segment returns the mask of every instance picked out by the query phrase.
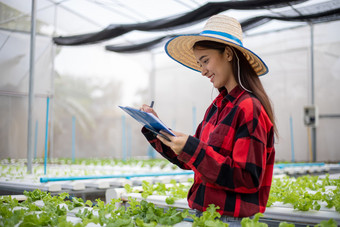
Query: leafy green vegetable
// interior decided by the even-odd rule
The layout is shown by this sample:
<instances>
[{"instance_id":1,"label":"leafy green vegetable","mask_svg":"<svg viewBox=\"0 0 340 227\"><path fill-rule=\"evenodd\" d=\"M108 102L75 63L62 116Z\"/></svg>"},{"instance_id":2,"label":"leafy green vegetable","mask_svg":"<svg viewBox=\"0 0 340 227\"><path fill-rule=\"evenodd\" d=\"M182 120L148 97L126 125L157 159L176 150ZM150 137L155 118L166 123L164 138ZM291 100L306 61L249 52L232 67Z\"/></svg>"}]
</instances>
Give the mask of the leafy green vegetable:
<instances>
[{"instance_id":1,"label":"leafy green vegetable","mask_svg":"<svg viewBox=\"0 0 340 227\"><path fill-rule=\"evenodd\" d=\"M149 182L145 181L142 182L142 187L143 191L141 192L142 198L146 199L149 196L154 194L159 195L168 195L165 201L166 201L167 204L174 204L175 200L180 199L186 198L190 185L184 185L180 183L178 183L174 180L171 180L171 187L167 188L165 184L163 183L159 183L159 182L154 185ZM125 184L124 187L127 193L137 192L139 191L133 190L133 189L129 184Z\"/></svg>"},{"instance_id":2,"label":"leafy green vegetable","mask_svg":"<svg viewBox=\"0 0 340 227\"><path fill-rule=\"evenodd\" d=\"M146 199L148 196L153 194L154 188L153 190L153 186L150 182L144 181L142 183L143 192L141 194L144 199Z\"/></svg>"},{"instance_id":3,"label":"leafy green vegetable","mask_svg":"<svg viewBox=\"0 0 340 227\"><path fill-rule=\"evenodd\" d=\"M202 216L198 217L195 215L190 215L193 219L193 227L216 227L227 227L228 225L227 223L223 223L219 218L221 217L220 213L216 211L217 209L218 211L219 207L214 205L215 204L210 204L206 211L202 213Z\"/></svg>"},{"instance_id":4,"label":"leafy green vegetable","mask_svg":"<svg viewBox=\"0 0 340 227\"><path fill-rule=\"evenodd\" d=\"M212 205L199 217L193 216L188 214L188 210L180 211L173 207L166 210L145 201L138 202L136 199L130 199L122 205L123 202L119 199L114 199L109 203L106 204L98 198L95 202L89 201L84 202L81 198L71 197L65 192L52 197L50 193L38 190L23 193L27 196L27 200L20 203L15 199L10 196L4 196L0 197L0 226L50 226L83 227L90 223L97 224L103 226L122 226L126 227L143 226L171 226L182 221L188 216L193 218L193 226L227 226L220 219L219 208ZM340 179L331 179L327 175L323 180L316 176L304 176L299 178L285 177L280 179L274 178L267 206L271 206L274 202L281 202L287 204L291 204L296 209L308 211L309 210L319 210L321 207L320 201L326 202L328 208L335 208L336 212L340 212ZM174 204L177 199L186 198L190 185L184 185L172 180L170 187L162 183L158 183L154 185L147 182L143 182L143 199L152 194L165 195L167 204ZM260 214L256 214L254 219L244 218L242 222L244 226L267 226L259 221ZM76 215L82 220L76 224L67 221L68 212L76 208L80 209ZM332 219L320 222L316 227L331 227L339 225ZM128 193L137 192L129 185L124 187ZM282 222L279 227L292 227L294 224ZM13 169L21 171L16 165ZM149 165L157 165L153 163Z\"/></svg>"},{"instance_id":5,"label":"leafy green vegetable","mask_svg":"<svg viewBox=\"0 0 340 227\"><path fill-rule=\"evenodd\" d=\"M279 227L295 227L295 225L291 223L283 222L282 221L279 225Z\"/></svg>"},{"instance_id":6,"label":"leafy green vegetable","mask_svg":"<svg viewBox=\"0 0 340 227\"><path fill-rule=\"evenodd\" d=\"M170 205L173 204L174 204L175 200L174 197L168 196L170 197L168 197L165 199L166 203Z\"/></svg>"},{"instance_id":7,"label":"leafy green vegetable","mask_svg":"<svg viewBox=\"0 0 340 227\"><path fill-rule=\"evenodd\" d=\"M242 227L265 227L269 226L265 223L263 223L259 222L259 218L263 216L263 214L262 213L259 213L255 214L255 215L253 219L248 218L250 217L244 218L242 219L241 224Z\"/></svg>"},{"instance_id":8,"label":"leafy green vegetable","mask_svg":"<svg viewBox=\"0 0 340 227\"><path fill-rule=\"evenodd\" d=\"M127 193L132 193L133 191L133 190L130 184L126 184L124 185L124 189L125 189Z\"/></svg>"},{"instance_id":9,"label":"leafy green vegetable","mask_svg":"<svg viewBox=\"0 0 340 227\"><path fill-rule=\"evenodd\" d=\"M267 205L268 208L275 202L282 202L285 204L292 204L294 209L305 211L314 210L320 210L321 206L318 202L323 201L327 202L327 207L330 208L335 207L336 211L340 213L340 179L329 179L329 174L323 179L321 179L317 176L304 176L296 178L290 177L278 178L274 178L272 184L270 194ZM325 193L325 186L336 186L336 189L331 191L332 192Z\"/></svg>"},{"instance_id":10,"label":"leafy green vegetable","mask_svg":"<svg viewBox=\"0 0 340 227\"><path fill-rule=\"evenodd\" d=\"M333 219L329 219L328 221L326 220L319 222L321 223L314 226L316 227L336 227L338 226L337 222Z\"/></svg>"}]
</instances>

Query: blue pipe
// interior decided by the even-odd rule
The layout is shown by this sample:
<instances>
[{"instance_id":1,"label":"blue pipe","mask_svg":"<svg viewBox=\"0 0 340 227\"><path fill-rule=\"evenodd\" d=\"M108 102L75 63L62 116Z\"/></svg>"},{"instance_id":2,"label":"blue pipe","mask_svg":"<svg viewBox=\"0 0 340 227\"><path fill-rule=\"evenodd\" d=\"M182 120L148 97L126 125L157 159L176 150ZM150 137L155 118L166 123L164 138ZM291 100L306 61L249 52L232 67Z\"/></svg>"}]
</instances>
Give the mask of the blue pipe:
<instances>
[{"instance_id":1,"label":"blue pipe","mask_svg":"<svg viewBox=\"0 0 340 227\"><path fill-rule=\"evenodd\" d=\"M172 122L172 128L170 129L175 130L176 130L176 119L173 119Z\"/></svg>"},{"instance_id":2,"label":"blue pipe","mask_svg":"<svg viewBox=\"0 0 340 227\"><path fill-rule=\"evenodd\" d=\"M148 151L147 151L149 159L154 159L155 157L155 153L153 147L150 145L148 145Z\"/></svg>"},{"instance_id":3,"label":"blue pipe","mask_svg":"<svg viewBox=\"0 0 340 227\"><path fill-rule=\"evenodd\" d=\"M76 124L76 120L75 116L72 116L72 163L75 163L75 133L76 127L75 122Z\"/></svg>"},{"instance_id":4,"label":"blue pipe","mask_svg":"<svg viewBox=\"0 0 340 227\"><path fill-rule=\"evenodd\" d=\"M197 122L196 117L197 113L196 115L197 110L196 112L196 108L194 105L192 108L192 121L193 119L192 124L193 130L193 134L195 134L197 126L196 123Z\"/></svg>"},{"instance_id":5,"label":"blue pipe","mask_svg":"<svg viewBox=\"0 0 340 227\"><path fill-rule=\"evenodd\" d=\"M131 159L132 157L131 158L132 154L131 156L132 152L132 137L131 128L128 124L127 129L127 158Z\"/></svg>"},{"instance_id":6,"label":"blue pipe","mask_svg":"<svg viewBox=\"0 0 340 227\"><path fill-rule=\"evenodd\" d=\"M38 130L38 120L36 120L35 131L35 136L34 151L34 161L37 157L37 144Z\"/></svg>"},{"instance_id":7,"label":"blue pipe","mask_svg":"<svg viewBox=\"0 0 340 227\"><path fill-rule=\"evenodd\" d=\"M126 120L125 115L122 115L121 119L122 123L122 160L125 161L126 161L127 151L126 142L127 144L126 139Z\"/></svg>"},{"instance_id":8,"label":"blue pipe","mask_svg":"<svg viewBox=\"0 0 340 227\"><path fill-rule=\"evenodd\" d=\"M49 113L49 102L50 98L48 97L47 96L46 111L46 118L45 135L45 149L44 166L44 175L46 175L47 170L46 170L48 151L48 129Z\"/></svg>"},{"instance_id":9,"label":"blue pipe","mask_svg":"<svg viewBox=\"0 0 340 227\"><path fill-rule=\"evenodd\" d=\"M124 178L128 179L136 177L146 177L165 176L184 175L190 175L195 173L192 171L186 171L184 172L179 172L171 173L173 172L167 173L153 173L133 174L128 174L112 175L92 176L80 176L60 177L42 177L40 178L40 182L43 183L54 181L61 181L78 180L97 179L116 178Z\"/></svg>"},{"instance_id":10,"label":"blue pipe","mask_svg":"<svg viewBox=\"0 0 340 227\"><path fill-rule=\"evenodd\" d=\"M318 163L286 163L276 164L275 163L274 168L279 168L281 169L287 167L297 167L312 166L323 166L326 164L322 162Z\"/></svg>"},{"instance_id":11,"label":"blue pipe","mask_svg":"<svg viewBox=\"0 0 340 227\"><path fill-rule=\"evenodd\" d=\"M294 142L293 127L293 119L291 115L290 118L290 126L291 142L291 162L295 162L295 157L294 146Z\"/></svg>"}]
</instances>

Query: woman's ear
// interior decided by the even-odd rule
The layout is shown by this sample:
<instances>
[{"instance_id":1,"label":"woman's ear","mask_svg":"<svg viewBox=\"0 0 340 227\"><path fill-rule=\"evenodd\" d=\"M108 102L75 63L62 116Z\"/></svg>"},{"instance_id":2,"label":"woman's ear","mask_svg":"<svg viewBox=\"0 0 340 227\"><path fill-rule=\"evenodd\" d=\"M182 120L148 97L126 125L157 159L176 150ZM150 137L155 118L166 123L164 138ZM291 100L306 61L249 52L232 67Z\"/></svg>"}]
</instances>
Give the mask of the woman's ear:
<instances>
[{"instance_id":1,"label":"woman's ear","mask_svg":"<svg viewBox=\"0 0 340 227\"><path fill-rule=\"evenodd\" d=\"M233 57L233 52L231 48L232 47L226 46L225 49L224 53L226 58L228 61L232 61Z\"/></svg>"}]
</instances>

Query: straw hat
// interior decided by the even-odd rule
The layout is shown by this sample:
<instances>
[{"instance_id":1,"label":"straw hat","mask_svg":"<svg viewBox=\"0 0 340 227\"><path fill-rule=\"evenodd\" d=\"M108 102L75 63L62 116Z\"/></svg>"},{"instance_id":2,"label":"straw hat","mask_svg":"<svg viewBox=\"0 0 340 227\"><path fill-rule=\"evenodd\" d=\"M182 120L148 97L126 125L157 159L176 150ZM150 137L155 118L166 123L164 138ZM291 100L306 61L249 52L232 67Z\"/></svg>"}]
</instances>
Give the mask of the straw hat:
<instances>
[{"instance_id":1,"label":"straw hat","mask_svg":"<svg viewBox=\"0 0 340 227\"><path fill-rule=\"evenodd\" d=\"M216 15L209 18L203 30L200 34L188 35L183 35L177 36L168 41L165 46L166 53L173 59L187 67L200 72L201 70L200 66L198 65L193 52L193 45L198 41L208 40L213 41L224 43L236 48L242 52L258 76L265 75L268 71L266 64L262 61L263 60L250 50L244 47L242 41L242 29L240 23L235 19L231 17L224 15Z\"/></svg>"}]
</instances>

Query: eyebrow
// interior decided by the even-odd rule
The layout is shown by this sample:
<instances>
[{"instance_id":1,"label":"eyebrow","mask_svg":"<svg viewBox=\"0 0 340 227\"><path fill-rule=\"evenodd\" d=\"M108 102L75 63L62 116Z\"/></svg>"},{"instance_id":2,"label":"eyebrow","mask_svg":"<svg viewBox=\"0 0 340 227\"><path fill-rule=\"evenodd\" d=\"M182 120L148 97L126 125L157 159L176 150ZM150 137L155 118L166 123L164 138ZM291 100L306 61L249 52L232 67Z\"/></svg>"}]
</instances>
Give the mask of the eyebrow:
<instances>
[{"instance_id":1,"label":"eyebrow","mask_svg":"<svg viewBox=\"0 0 340 227\"><path fill-rule=\"evenodd\" d=\"M207 57L207 55L204 55L200 57L199 60L199 61L197 61L198 64L199 62L200 61L205 57Z\"/></svg>"}]
</instances>

